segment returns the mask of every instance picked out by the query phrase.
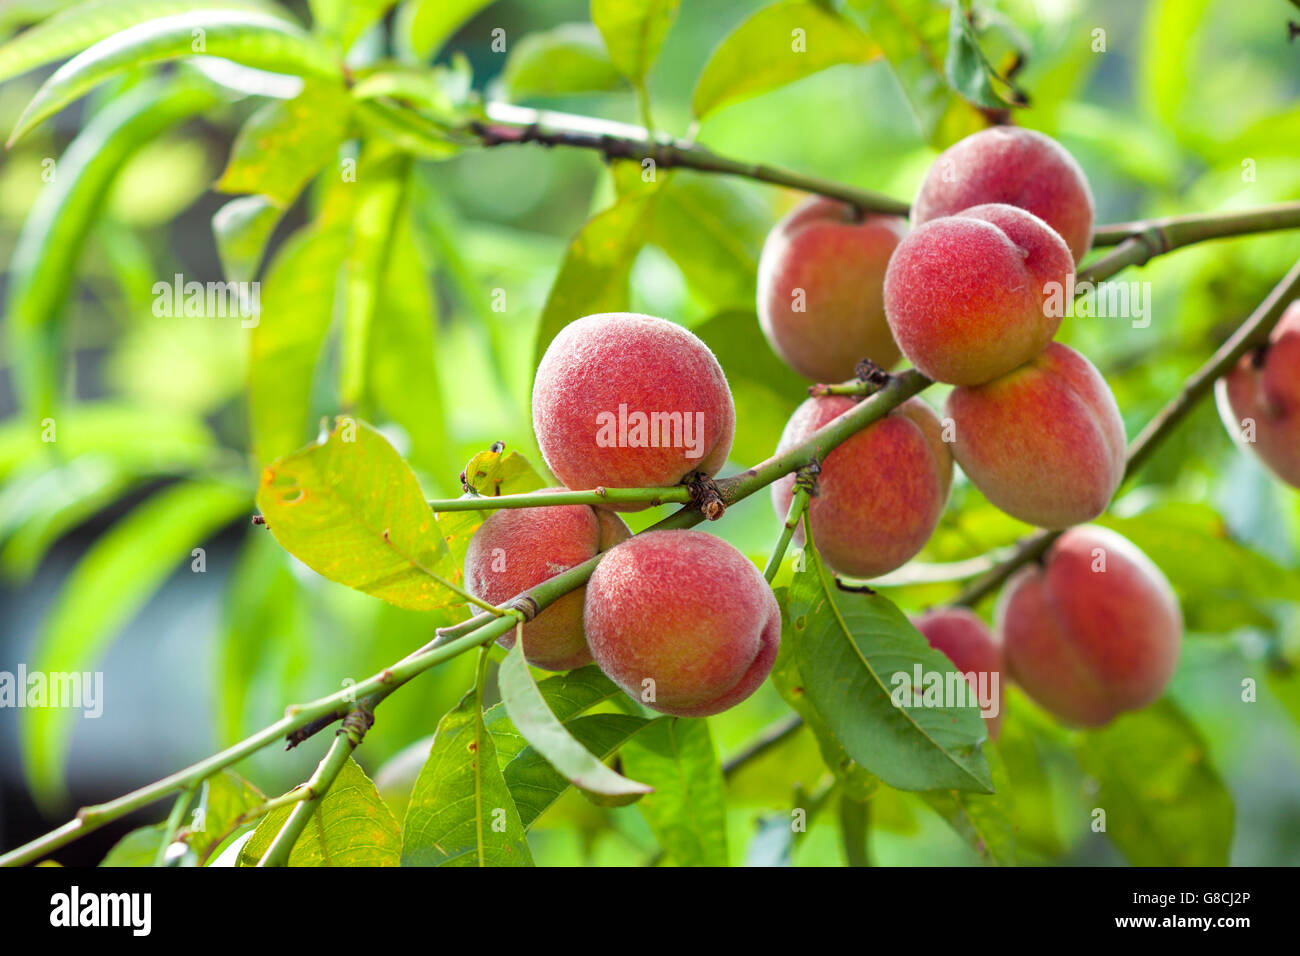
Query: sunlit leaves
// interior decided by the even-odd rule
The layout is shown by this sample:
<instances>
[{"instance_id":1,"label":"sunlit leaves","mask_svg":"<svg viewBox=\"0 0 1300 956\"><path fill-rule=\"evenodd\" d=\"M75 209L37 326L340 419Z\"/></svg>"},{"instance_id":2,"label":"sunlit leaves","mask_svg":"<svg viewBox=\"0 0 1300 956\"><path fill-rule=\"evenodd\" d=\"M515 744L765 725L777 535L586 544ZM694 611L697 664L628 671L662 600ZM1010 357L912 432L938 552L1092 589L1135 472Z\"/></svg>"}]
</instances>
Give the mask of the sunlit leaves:
<instances>
[{"instance_id":1,"label":"sunlit leaves","mask_svg":"<svg viewBox=\"0 0 1300 956\"><path fill-rule=\"evenodd\" d=\"M224 57L246 66L277 72L337 77L340 67L327 52L301 30L282 19L258 13L206 10L160 18L130 27L103 40L66 63L45 82L20 117L10 138L11 144L43 120L101 83L134 67L197 54Z\"/></svg>"},{"instance_id":2,"label":"sunlit leaves","mask_svg":"<svg viewBox=\"0 0 1300 956\"><path fill-rule=\"evenodd\" d=\"M276 539L289 552L327 578L381 598L400 607L421 611L445 606L460 600L441 577L446 571L447 549L415 476L384 437L368 425L341 417L326 439L274 462L263 471L257 501Z\"/></svg>"},{"instance_id":3,"label":"sunlit leaves","mask_svg":"<svg viewBox=\"0 0 1300 956\"><path fill-rule=\"evenodd\" d=\"M987 764L979 748L986 734L977 706L927 706L925 701L897 707L890 696L898 689L894 679L899 673L911 677L918 666L923 674L954 675L950 661L932 649L895 606L878 594L847 593L840 591L812 547L803 552L804 570L796 572L788 593L789 636L805 693L847 755L892 786L909 790L953 789L992 792Z\"/></svg>"},{"instance_id":4,"label":"sunlit leaves","mask_svg":"<svg viewBox=\"0 0 1300 956\"><path fill-rule=\"evenodd\" d=\"M591 18L603 36L611 58L616 67L636 86L642 85L677 14L681 0L591 0Z\"/></svg>"},{"instance_id":5,"label":"sunlit leaves","mask_svg":"<svg viewBox=\"0 0 1300 956\"><path fill-rule=\"evenodd\" d=\"M730 103L765 92L838 64L867 62L881 55L879 47L855 25L842 18L826 5L810 0L783 0L759 11L729 34L712 54L697 82L692 100L692 109L700 118Z\"/></svg>"},{"instance_id":6,"label":"sunlit leaves","mask_svg":"<svg viewBox=\"0 0 1300 956\"><path fill-rule=\"evenodd\" d=\"M399 10L395 32L396 44L408 58L420 61L429 60L461 25L493 1L491 0L406 0Z\"/></svg>"},{"instance_id":7,"label":"sunlit leaves","mask_svg":"<svg viewBox=\"0 0 1300 956\"><path fill-rule=\"evenodd\" d=\"M623 78L611 61L598 31L589 24L565 24L548 31L531 33L522 38L510 52L501 80L504 93L512 100L585 92L614 90L623 87Z\"/></svg>"},{"instance_id":8,"label":"sunlit leaves","mask_svg":"<svg viewBox=\"0 0 1300 956\"><path fill-rule=\"evenodd\" d=\"M264 105L245 122L233 144L229 162L216 187L226 193L257 193L283 206L291 205L305 185L324 167L333 161L338 147L348 133L351 99L341 84L315 80L307 82L301 94L292 100L271 102Z\"/></svg>"},{"instance_id":9,"label":"sunlit leaves","mask_svg":"<svg viewBox=\"0 0 1300 956\"><path fill-rule=\"evenodd\" d=\"M284 210L263 195L241 196L228 202L213 215L212 230L227 281L248 282L255 279L267 244Z\"/></svg>"},{"instance_id":10,"label":"sunlit leaves","mask_svg":"<svg viewBox=\"0 0 1300 956\"><path fill-rule=\"evenodd\" d=\"M400 865L401 837L397 820L380 797L373 783L353 759L349 758L338 776L313 810L303 831L290 853L287 865L291 867L371 867ZM239 866L255 866L264 855L294 809L292 805L274 810L264 818L240 852Z\"/></svg>"}]
</instances>

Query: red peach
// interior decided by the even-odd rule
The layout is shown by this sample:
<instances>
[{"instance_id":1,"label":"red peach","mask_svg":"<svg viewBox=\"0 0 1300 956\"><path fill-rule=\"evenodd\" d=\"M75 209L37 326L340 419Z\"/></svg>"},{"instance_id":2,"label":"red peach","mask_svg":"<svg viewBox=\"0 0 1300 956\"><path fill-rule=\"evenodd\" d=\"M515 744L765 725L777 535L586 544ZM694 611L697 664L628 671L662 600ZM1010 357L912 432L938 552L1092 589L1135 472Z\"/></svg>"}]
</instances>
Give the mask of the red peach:
<instances>
[{"instance_id":1,"label":"red peach","mask_svg":"<svg viewBox=\"0 0 1300 956\"><path fill-rule=\"evenodd\" d=\"M818 452L821 467L815 494L808 506L815 546L829 568L843 575L874 578L897 568L917 554L933 533L947 501L952 475L952 459L936 416L921 399L912 398L826 454ZM786 425L778 446L778 454L800 443L856 404L848 395L809 398L798 407ZM789 475L772 484L772 499L777 512L784 519L793 496L795 476ZM795 540L804 539L801 526Z\"/></svg>"},{"instance_id":2,"label":"red peach","mask_svg":"<svg viewBox=\"0 0 1300 956\"><path fill-rule=\"evenodd\" d=\"M723 372L711 350L690 331L665 320L635 313L601 313L580 318L562 329L549 345L537 369L532 402L533 422L540 449L551 471L569 488L672 486L696 470L712 475L724 465L731 446L735 419L732 398ZM647 505L622 505L614 510L639 510Z\"/></svg>"},{"instance_id":3,"label":"red peach","mask_svg":"<svg viewBox=\"0 0 1300 956\"><path fill-rule=\"evenodd\" d=\"M602 671L634 698L661 712L686 717L706 716L726 710L748 697L766 678L774 662L780 639L780 611L772 591L755 565L726 541L700 531L667 530L644 532L619 545L602 558L587 585L584 619L592 654Z\"/></svg>"},{"instance_id":4,"label":"red peach","mask_svg":"<svg viewBox=\"0 0 1300 956\"><path fill-rule=\"evenodd\" d=\"M917 368L932 379L962 386L986 383L1030 360L1046 346L1060 325L1062 311L1051 304L1068 285L1074 262L1064 242L1045 222L1015 206L992 204L978 206L921 225L901 242L889 263L885 280L885 306L888 323L901 350Z\"/></svg>"},{"instance_id":5,"label":"red peach","mask_svg":"<svg viewBox=\"0 0 1300 956\"><path fill-rule=\"evenodd\" d=\"M953 607L949 608L937 608L927 612L912 622L932 647L945 654L974 690L997 694L996 712L985 715L990 738L997 739L1003 719L1003 704L1005 696L1002 680L1002 662L1000 648L991 631L978 616L967 608ZM980 688L980 680L984 681L984 688Z\"/></svg>"},{"instance_id":6,"label":"red peach","mask_svg":"<svg viewBox=\"0 0 1300 956\"><path fill-rule=\"evenodd\" d=\"M888 370L901 357L884 316L883 281L889 259L908 227L901 217L859 214L852 206L817 196L800 204L774 227L764 245L758 268L757 307L761 326L773 350L798 373L816 382L839 382L853 377L858 360L865 358Z\"/></svg>"},{"instance_id":7,"label":"red peach","mask_svg":"<svg viewBox=\"0 0 1300 956\"><path fill-rule=\"evenodd\" d=\"M947 399L946 412L954 424L953 455L966 474L994 505L1016 518L1048 528L1062 528L1095 518L1106 508L1124 476L1126 453L1124 428L1116 401L1101 375L1086 358L1066 346L1053 342L1035 360L986 385L956 387Z\"/></svg>"},{"instance_id":8,"label":"red peach","mask_svg":"<svg viewBox=\"0 0 1300 956\"><path fill-rule=\"evenodd\" d=\"M945 150L931 168L920 189L912 210L913 223L919 224L985 203L1004 203L1022 208L1041 218L1062 237L1077 262L1091 246L1095 202L1087 180L1077 161L1058 142L1036 131L1002 125L974 133Z\"/></svg>"},{"instance_id":9,"label":"red peach","mask_svg":"<svg viewBox=\"0 0 1300 956\"><path fill-rule=\"evenodd\" d=\"M526 590L601 553L631 536L623 520L611 512L579 504L499 510L487 518L471 539L466 552L464 570L466 589L477 598L498 605ZM562 672L591 662L582 620L584 592L582 587L559 598L523 627L525 657L532 666ZM514 646L514 630L498 639L507 648Z\"/></svg>"},{"instance_id":10,"label":"red peach","mask_svg":"<svg viewBox=\"0 0 1300 956\"><path fill-rule=\"evenodd\" d=\"M1234 370L1217 383L1221 413L1230 432L1241 444L1251 448L1282 481L1300 489L1300 300L1289 306L1272 332L1266 347L1243 357Z\"/></svg>"},{"instance_id":11,"label":"red peach","mask_svg":"<svg viewBox=\"0 0 1300 956\"><path fill-rule=\"evenodd\" d=\"M1079 526L1064 533L1051 547L1042 562L1022 568L1007 584L994 614L1006 664L1014 680L1042 707L1068 723L1087 726L1103 725L1123 712L1142 708L1159 697L1172 677L1180 651L1183 625L1179 606L1167 579L1145 554L1116 532L1093 526Z\"/></svg>"}]
</instances>

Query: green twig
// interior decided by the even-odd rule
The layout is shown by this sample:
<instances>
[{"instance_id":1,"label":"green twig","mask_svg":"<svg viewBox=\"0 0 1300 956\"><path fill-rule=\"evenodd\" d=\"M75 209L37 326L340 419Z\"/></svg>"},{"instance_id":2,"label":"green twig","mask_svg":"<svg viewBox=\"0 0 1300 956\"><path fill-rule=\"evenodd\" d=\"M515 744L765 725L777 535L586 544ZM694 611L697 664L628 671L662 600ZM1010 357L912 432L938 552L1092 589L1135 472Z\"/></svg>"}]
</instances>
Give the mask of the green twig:
<instances>
[{"instance_id":1,"label":"green twig","mask_svg":"<svg viewBox=\"0 0 1300 956\"><path fill-rule=\"evenodd\" d=\"M435 513L524 508L582 504L596 506L612 503L644 503L652 506L669 503L685 504L690 502L690 491L686 485L666 487L626 488L608 488L600 487L590 490L552 490L497 496L467 496L458 498L429 500L428 505Z\"/></svg>"}]
</instances>

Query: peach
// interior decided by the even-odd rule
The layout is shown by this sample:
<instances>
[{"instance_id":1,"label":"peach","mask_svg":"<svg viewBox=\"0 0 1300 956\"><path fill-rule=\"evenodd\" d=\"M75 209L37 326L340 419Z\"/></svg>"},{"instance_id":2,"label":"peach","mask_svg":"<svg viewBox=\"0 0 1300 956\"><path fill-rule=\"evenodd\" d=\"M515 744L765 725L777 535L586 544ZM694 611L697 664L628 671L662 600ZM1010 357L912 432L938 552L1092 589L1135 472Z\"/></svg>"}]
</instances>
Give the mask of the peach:
<instances>
[{"instance_id":1,"label":"peach","mask_svg":"<svg viewBox=\"0 0 1300 956\"><path fill-rule=\"evenodd\" d=\"M999 598L995 616L1004 659L1011 676L1035 702L1068 724L1102 726L1123 712L1142 708L1157 699L1170 681L1179 656L1183 627L1180 609L1168 581L1148 557L1118 533L1094 526L1081 526L1065 532L1051 547L1040 564L1027 565L1013 576Z\"/></svg>"},{"instance_id":2,"label":"peach","mask_svg":"<svg viewBox=\"0 0 1300 956\"><path fill-rule=\"evenodd\" d=\"M665 320L636 313L601 313L580 318L562 329L549 345L537 369L532 398L533 423L542 456L556 477L569 488L672 486L694 471L713 474L725 463L733 439L735 416L731 394L722 370L710 349L690 331ZM615 510L639 510L647 505L623 505Z\"/></svg>"},{"instance_id":3,"label":"peach","mask_svg":"<svg viewBox=\"0 0 1300 956\"><path fill-rule=\"evenodd\" d=\"M627 539L631 534L623 520L611 512L581 504L499 510L487 518L470 540L464 562L465 587L476 597L497 605ZM592 660L582 624L584 590L580 588L557 599L523 627L525 658L535 667L559 671L583 666ZM514 630L498 639L507 648L514 646Z\"/></svg>"},{"instance_id":4,"label":"peach","mask_svg":"<svg viewBox=\"0 0 1300 956\"><path fill-rule=\"evenodd\" d=\"M888 370L901 357L884 316L883 285L887 262L908 228L904 219L892 216L859 214L855 207L817 196L800 204L774 227L763 246L758 268L757 307L761 328L774 351L796 372L816 382L839 382L853 377L858 361L865 358Z\"/></svg>"},{"instance_id":5,"label":"peach","mask_svg":"<svg viewBox=\"0 0 1300 956\"><path fill-rule=\"evenodd\" d=\"M751 695L770 673L779 644L781 624L779 607L770 588L755 565L726 541L701 531L665 530L644 532L613 548L601 560L587 585L584 620L592 655L604 673L634 698L661 712L684 717L708 716L730 708Z\"/></svg>"},{"instance_id":6,"label":"peach","mask_svg":"<svg viewBox=\"0 0 1300 956\"><path fill-rule=\"evenodd\" d=\"M1060 144L1040 132L1002 125L974 133L945 150L931 167L919 191L911 212L915 225L987 203L1004 203L1022 208L1041 218L1061 236L1077 262L1091 246L1094 206L1092 192L1080 165Z\"/></svg>"},{"instance_id":7,"label":"peach","mask_svg":"<svg viewBox=\"0 0 1300 956\"><path fill-rule=\"evenodd\" d=\"M1106 509L1124 474L1126 453L1124 426L1115 400L1102 376L1086 358L1066 346L1053 342L1035 360L986 385L957 387L949 395L945 412L954 425L953 455L966 474L994 505L1018 519L1056 530L1092 519Z\"/></svg>"},{"instance_id":8,"label":"peach","mask_svg":"<svg viewBox=\"0 0 1300 956\"><path fill-rule=\"evenodd\" d=\"M952 459L936 416L922 400L913 397L826 454L818 452L821 469L808 511L815 545L826 565L838 573L858 577L875 577L896 569L918 553L933 533L947 501L952 475ZM799 406L788 421L778 445L778 454L800 443L856 404L848 395L809 398ZM777 512L784 519L793 496L795 476L789 475L772 484L772 499ZM803 541L802 525L796 533L796 541Z\"/></svg>"},{"instance_id":9,"label":"peach","mask_svg":"<svg viewBox=\"0 0 1300 956\"><path fill-rule=\"evenodd\" d=\"M1230 432L1240 443L1252 448L1269 468L1284 482L1300 489L1300 300L1288 307L1271 334L1267 345L1242 358L1235 369L1217 383L1221 413Z\"/></svg>"},{"instance_id":10,"label":"peach","mask_svg":"<svg viewBox=\"0 0 1300 956\"><path fill-rule=\"evenodd\" d=\"M984 714L990 737L996 740L1003 720L1003 704L1005 696L1002 681L1002 664L1000 647L990 630L978 616L968 609L959 607L933 609L911 622L932 647L944 654L978 694L996 694L996 709Z\"/></svg>"},{"instance_id":11,"label":"peach","mask_svg":"<svg viewBox=\"0 0 1300 956\"><path fill-rule=\"evenodd\" d=\"M895 339L904 354L921 372L936 380L960 386L986 383L1029 361L1046 346L1060 325L1062 310L1054 305L1071 281L1073 258L1060 236L1035 215L1010 205L988 204L926 222L901 241L887 268L884 291L886 315Z\"/></svg>"}]
</instances>

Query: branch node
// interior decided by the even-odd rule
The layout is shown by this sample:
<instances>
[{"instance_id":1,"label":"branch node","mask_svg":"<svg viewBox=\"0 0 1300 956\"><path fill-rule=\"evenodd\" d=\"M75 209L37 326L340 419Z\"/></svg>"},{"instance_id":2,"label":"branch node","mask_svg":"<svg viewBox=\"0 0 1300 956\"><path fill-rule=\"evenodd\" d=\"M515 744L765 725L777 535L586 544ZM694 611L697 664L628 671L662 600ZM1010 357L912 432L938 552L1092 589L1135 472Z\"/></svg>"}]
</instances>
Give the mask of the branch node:
<instances>
[{"instance_id":1,"label":"branch node","mask_svg":"<svg viewBox=\"0 0 1300 956\"><path fill-rule=\"evenodd\" d=\"M524 623L528 623L534 619L540 611L539 605L535 599L528 595L522 595L509 602L505 607L508 609L520 612L523 616Z\"/></svg>"},{"instance_id":2,"label":"branch node","mask_svg":"<svg viewBox=\"0 0 1300 956\"><path fill-rule=\"evenodd\" d=\"M710 476L701 472L695 472L688 476L686 480L692 502L696 505L707 520L713 521L721 517L725 512L726 506L715 480Z\"/></svg>"},{"instance_id":3,"label":"branch node","mask_svg":"<svg viewBox=\"0 0 1300 956\"><path fill-rule=\"evenodd\" d=\"M891 377L889 373L869 358L864 358L855 365L855 376L866 385L873 386L877 389L884 387L890 381Z\"/></svg>"}]
</instances>

